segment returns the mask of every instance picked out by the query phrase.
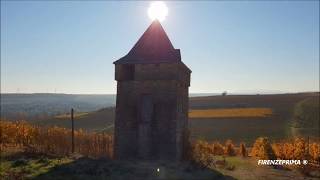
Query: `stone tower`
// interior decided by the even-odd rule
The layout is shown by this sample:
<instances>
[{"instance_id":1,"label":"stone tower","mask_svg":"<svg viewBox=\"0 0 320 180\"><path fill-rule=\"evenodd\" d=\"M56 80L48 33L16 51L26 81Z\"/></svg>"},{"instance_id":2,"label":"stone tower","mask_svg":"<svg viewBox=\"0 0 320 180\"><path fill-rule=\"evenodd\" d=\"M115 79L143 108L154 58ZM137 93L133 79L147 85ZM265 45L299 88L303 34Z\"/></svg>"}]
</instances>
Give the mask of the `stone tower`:
<instances>
[{"instance_id":1,"label":"stone tower","mask_svg":"<svg viewBox=\"0 0 320 180\"><path fill-rule=\"evenodd\" d=\"M155 20L148 28L127 55L114 62L115 66L115 79L117 83L116 113L115 126L115 145L114 150L116 159L158 159L177 160L181 159L186 141L188 125L188 89L190 85L190 77L191 71L181 60L180 50L174 48L159 21Z\"/></svg>"}]
</instances>

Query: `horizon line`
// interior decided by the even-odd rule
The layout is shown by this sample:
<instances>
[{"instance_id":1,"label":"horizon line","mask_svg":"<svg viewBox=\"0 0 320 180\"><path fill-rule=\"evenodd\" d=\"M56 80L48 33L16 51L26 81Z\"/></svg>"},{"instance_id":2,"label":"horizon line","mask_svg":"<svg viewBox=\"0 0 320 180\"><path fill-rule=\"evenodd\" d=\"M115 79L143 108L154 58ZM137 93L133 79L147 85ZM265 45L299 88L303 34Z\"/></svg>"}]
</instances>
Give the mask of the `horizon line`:
<instances>
[{"instance_id":1,"label":"horizon line","mask_svg":"<svg viewBox=\"0 0 320 180\"><path fill-rule=\"evenodd\" d=\"M117 95L116 93L112 94L113 93L60 93L48 92L50 93L44 92L37 92L33 93L25 92L18 92L20 93L14 92L3 92L5 93L0 92L0 94L6 94L25 95L39 94L46 95L44 94L53 95ZM282 91L276 92L227 92L226 90L227 94L228 95L254 95L261 94L259 95L268 94L292 94L309 93L320 93L320 91L304 91L286 92ZM214 92L191 92L188 94L214 94L219 95L217 94L221 94L224 92L218 92L220 93Z\"/></svg>"}]
</instances>

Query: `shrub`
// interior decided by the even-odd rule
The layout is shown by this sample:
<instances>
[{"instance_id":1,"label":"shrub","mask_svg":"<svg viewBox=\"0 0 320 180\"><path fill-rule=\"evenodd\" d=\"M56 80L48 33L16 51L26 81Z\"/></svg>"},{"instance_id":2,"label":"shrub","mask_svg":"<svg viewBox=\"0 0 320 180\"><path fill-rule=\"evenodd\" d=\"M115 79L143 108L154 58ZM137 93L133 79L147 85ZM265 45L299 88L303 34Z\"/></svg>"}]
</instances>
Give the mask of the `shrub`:
<instances>
[{"instance_id":1,"label":"shrub","mask_svg":"<svg viewBox=\"0 0 320 180\"><path fill-rule=\"evenodd\" d=\"M222 145L218 142L216 142L212 144L213 148L213 154L216 155L224 155L224 149L223 145Z\"/></svg>"},{"instance_id":2,"label":"shrub","mask_svg":"<svg viewBox=\"0 0 320 180\"><path fill-rule=\"evenodd\" d=\"M294 159L298 159L302 160L304 159L308 159L308 157L306 149L306 143L304 139L302 138L295 138L293 142L293 149L294 147L293 157Z\"/></svg>"},{"instance_id":3,"label":"shrub","mask_svg":"<svg viewBox=\"0 0 320 180\"><path fill-rule=\"evenodd\" d=\"M314 143L316 142L309 144L309 153L312 159L313 160L319 163L320 161L320 143Z\"/></svg>"},{"instance_id":4,"label":"shrub","mask_svg":"<svg viewBox=\"0 0 320 180\"><path fill-rule=\"evenodd\" d=\"M276 157L271 145L268 138L266 137L259 137L255 142L252 149L251 154L252 156L257 157L261 159L276 159Z\"/></svg>"},{"instance_id":5,"label":"shrub","mask_svg":"<svg viewBox=\"0 0 320 180\"><path fill-rule=\"evenodd\" d=\"M214 159L213 149L208 142L200 140L199 140L192 144L192 154L191 159L194 164L202 168L209 167L207 168L211 168L215 166L214 163L215 160Z\"/></svg>"},{"instance_id":6,"label":"shrub","mask_svg":"<svg viewBox=\"0 0 320 180\"><path fill-rule=\"evenodd\" d=\"M231 140L227 140L225 144L224 154L230 156L235 156L236 154L236 152L233 144Z\"/></svg>"},{"instance_id":7,"label":"shrub","mask_svg":"<svg viewBox=\"0 0 320 180\"><path fill-rule=\"evenodd\" d=\"M247 153L246 147L244 143L242 143L244 142L240 143L239 151L239 155L241 155L243 157L247 157L248 154Z\"/></svg>"},{"instance_id":8,"label":"shrub","mask_svg":"<svg viewBox=\"0 0 320 180\"><path fill-rule=\"evenodd\" d=\"M285 152L284 151L284 144L282 143L273 143L272 146L272 148L274 152L276 157L280 159L287 159L286 156Z\"/></svg>"}]
</instances>

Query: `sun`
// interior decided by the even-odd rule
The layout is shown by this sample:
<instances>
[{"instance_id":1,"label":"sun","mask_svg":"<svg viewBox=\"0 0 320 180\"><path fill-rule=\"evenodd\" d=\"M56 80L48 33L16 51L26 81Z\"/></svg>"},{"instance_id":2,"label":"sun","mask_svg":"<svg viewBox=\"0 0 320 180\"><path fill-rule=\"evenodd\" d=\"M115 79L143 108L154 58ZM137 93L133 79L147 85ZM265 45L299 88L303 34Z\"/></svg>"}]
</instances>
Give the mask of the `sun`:
<instances>
[{"instance_id":1,"label":"sun","mask_svg":"<svg viewBox=\"0 0 320 180\"><path fill-rule=\"evenodd\" d=\"M152 20L155 20L156 19L160 21L160 22L164 20L166 17L168 13L168 9L165 3L161 1L156 1L151 3L149 8L148 11L149 18Z\"/></svg>"}]
</instances>

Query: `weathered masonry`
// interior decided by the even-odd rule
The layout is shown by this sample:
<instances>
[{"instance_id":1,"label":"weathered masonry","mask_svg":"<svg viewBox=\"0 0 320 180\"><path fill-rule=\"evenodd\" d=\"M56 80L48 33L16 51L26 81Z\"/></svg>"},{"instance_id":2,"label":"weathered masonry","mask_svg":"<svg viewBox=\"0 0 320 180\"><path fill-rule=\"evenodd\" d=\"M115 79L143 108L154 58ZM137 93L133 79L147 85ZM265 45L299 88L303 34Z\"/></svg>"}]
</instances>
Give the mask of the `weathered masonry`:
<instances>
[{"instance_id":1,"label":"weathered masonry","mask_svg":"<svg viewBox=\"0 0 320 180\"><path fill-rule=\"evenodd\" d=\"M148 28L127 55L114 62L115 66L115 78L117 82L116 116L115 123L115 158L120 159L160 159L177 160L181 159L186 141L188 125L188 89L190 85L190 77L191 71L181 60L180 50L174 48L159 21L155 20Z\"/></svg>"}]
</instances>

